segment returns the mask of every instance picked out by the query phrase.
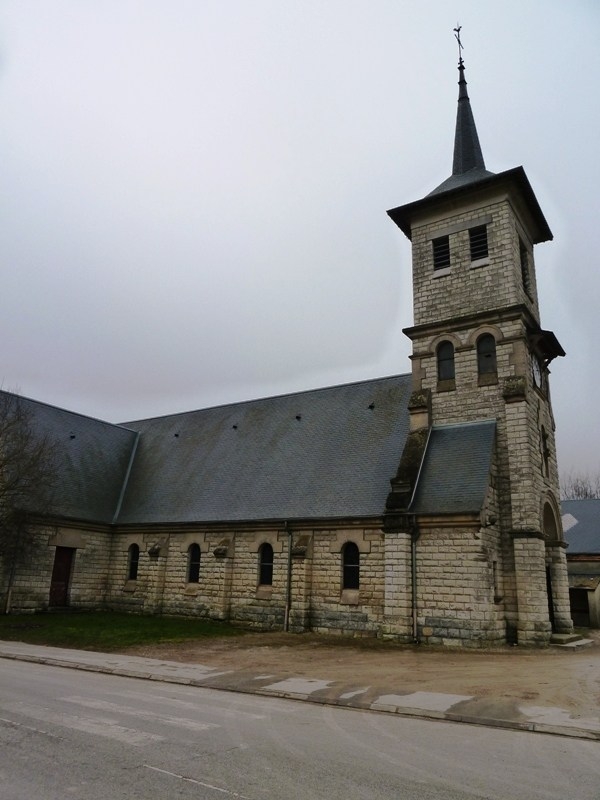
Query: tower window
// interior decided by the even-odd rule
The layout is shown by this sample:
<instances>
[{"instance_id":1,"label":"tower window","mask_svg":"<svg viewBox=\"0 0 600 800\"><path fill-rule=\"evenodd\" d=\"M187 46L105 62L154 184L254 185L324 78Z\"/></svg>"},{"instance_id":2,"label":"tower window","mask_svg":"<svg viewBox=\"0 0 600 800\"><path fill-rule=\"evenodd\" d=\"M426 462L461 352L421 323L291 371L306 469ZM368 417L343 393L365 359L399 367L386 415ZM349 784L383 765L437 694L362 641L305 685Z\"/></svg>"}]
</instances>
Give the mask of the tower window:
<instances>
[{"instance_id":1,"label":"tower window","mask_svg":"<svg viewBox=\"0 0 600 800\"><path fill-rule=\"evenodd\" d=\"M355 590L359 589L360 581L360 555L358 547L354 542L347 542L344 546L342 552L342 564L343 568L342 581L342 586L343 590Z\"/></svg>"},{"instance_id":2,"label":"tower window","mask_svg":"<svg viewBox=\"0 0 600 800\"><path fill-rule=\"evenodd\" d=\"M443 381L454 380L455 376L454 347L450 341L443 341L438 345L437 352L437 362L438 380Z\"/></svg>"},{"instance_id":3,"label":"tower window","mask_svg":"<svg viewBox=\"0 0 600 800\"><path fill-rule=\"evenodd\" d=\"M529 254L527 248L521 239L519 239L519 249L520 261L521 275L523 287L528 295L531 296L531 284L529 262Z\"/></svg>"},{"instance_id":4,"label":"tower window","mask_svg":"<svg viewBox=\"0 0 600 800\"><path fill-rule=\"evenodd\" d=\"M472 262L488 258L488 248L487 225L482 225L468 229L469 230L470 257Z\"/></svg>"},{"instance_id":5,"label":"tower window","mask_svg":"<svg viewBox=\"0 0 600 800\"><path fill-rule=\"evenodd\" d=\"M450 251L449 236L444 236L432 240L433 256L433 262L434 270L446 269L450 268Z\"/></svg>"},{"instance_id":6,"label":"tower window","mask_svg":"<svg viewBox=\"0 0 600 800\"><path fill-rule=\"evenodd\" d=\"M188 553L187 578L188 583L199 583L201 553L199 544L195 543L189 546Z\"/></svg>"},{"instance_id":7,"label":"tower window","mask_svg":"<svg viewBox=\"0 0 600 800\"><path fill-rule=\"evenodd\" d=\"M271 586L273 582L273 557L274 553L273 548L268 542L261 545L259 552L259 584L265 586Z\"/></svg>"},{"instance_id":8,"label":"tower window","mask_svg":"<svg viewBox=\"0 0 600 800\"><path fill-rule=\"evenodd\" d=\"M477 339L477 350L478 376L496 376L497 372L496 343L494 337L490 334L484 334Z\"/></svg>"},{"instance_id":9,"label":"tower window","mask_svg":"<svg viewBox=\"0 0 600 800\"><path fill-rule=\"evenodd\" d=\"M545 477L549 477L550 465L549 467L550 460L550 456L549 439L548 435L544 426L541 426L541 440L542 462L542 472Z\"/></svg>"}]
</instances>

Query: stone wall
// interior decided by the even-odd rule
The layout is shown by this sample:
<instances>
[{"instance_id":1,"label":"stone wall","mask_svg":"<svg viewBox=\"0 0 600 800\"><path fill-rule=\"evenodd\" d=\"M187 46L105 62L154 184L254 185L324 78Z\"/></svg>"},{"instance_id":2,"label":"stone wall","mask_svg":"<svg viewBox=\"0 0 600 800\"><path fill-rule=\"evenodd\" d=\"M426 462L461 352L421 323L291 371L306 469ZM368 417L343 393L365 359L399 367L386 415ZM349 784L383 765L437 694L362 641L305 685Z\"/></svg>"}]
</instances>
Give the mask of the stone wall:
<instances>
[{"instance_id":1,"label":"stone wall","mask_svg":"<svg viewBox=\"0 0 600 800\"><path fill-rule=\"evenodd\" d=\"M478 312L493 311L521 304L526 305L534 316L538 319L537 294L532 245L508 198L501 195L492 197L487 201L461 205L459 214L453 207L440 208L437 213L413 224L412 231L414 321L416 326L435 323L443 319L456 318ZM489 255L488 263L470 262L468 228L487 224ZM446 270L433 270L432 239L445 235L449 235L451 267ZM529 254L529 292L525 288L521 275L519 239L525 243Z\"/></svg>"},{"instance_id":2,"label":"stone wall","mask_svg":"<svg viewBox=\"0 0 600 800\"><path fill-rule=\"evenodd\" d=\"M261 530L236 530L219 527L216 531L207 529L183 533L160 533L149 531L113 534L112 555L106 602L111 608L142 613L159 613L217 618L259 629L283 629L287 603L289 533L284 530L265 528ZM304 529L292 532L291 585L288 626L293 630L314 630L356 635L376 635L383 615L384 581L384 539L379 528L352 527L336 529ZM342 547L348 541L356 542L360 552L360 589L356 592L342 591ZM259 549L264 542L273 546L273 580L270 586L259 585ZM197 543L201 548L200 579L196 584L187 582L189 546ZM128 553L130 545L136 543L140 549L138 575L136 581L128 580ZM159 552L149 552L159 542Z\"/></svg>"},{"instance_id":3,"label":"stone wall","mask_svg":"<svg viewBox=\"0 0 600 800\"><path fill-rule=\"evenodd\" d=\"M502 642L505 638L504 616L501 597L502 565L497 532L476 528L429 527L421 530L417 545L417 593L418 635L421 642L433 644L477 646Z\"/></svg>"},{"instance_id":4,"label":"stone wall","mask_svg":"<svg viewBox=\"0 0 600 800\"><path fill-rule=\"evenodd\" d=\"M50 582L54 560L54 548L48 548L48 540L51 530L41 526L38 530L33 532L31 553L20 564L13 582L10 604L13 613L26 613L48 608ZM8 565L2 565L0 572L0 586L3 609L8 589Z\"/></svg>"},{"instance_id":5,"label":"stone wall","mask_svg":"<svg viewBox=\"0 0 600 800\"><path fill-rule=\"evenodd\" d=\"M223 528L169 533L163 530L113 533L106 531L64 530L39 532L39 562L19 573L14 592L14 611L47 610L50 581L56 545L76 548L69 597L71 606L81 608L108 608L137 613L154 613L220 619L257 629L282 630L288 617L290 631L308 630L354 636L380 636L412 641L411 533L383 534L380 528L363 526L305 529L292 532L291 583L290 607L286 607L287 591L289 533L283 529L227 530ZM416 548L417 639L425 643L474 646L504 641L508 580L499 530L493 521L497 512L496 493L492 485L484 512L493 523L484 526L473 523L461 527L422 521ZM532 577L540 562L525 552L528 540L521 540L515 557L521 566L517 593L521 624L520 635L531 642L546 634L543 616L538 615L544 570ZM360 555L360 585L358 590L342 588L342 547L351 540L358 546ZM263 542L271 543L274 553L272 586L258 584L258 551ZM188 582L188 551L191 544L199 544L201 552L199 581ZM131 543L141 548L136 580L128 578L128 553ZM537 549L545 549L542 539L535 539Z\"/></svg>"},{"instance_id":6,"label":"stone wall","mask_svg":"<svg viewBox=\"0 0 600 800\"><path fill-rule=\"evenodd\" d=\"M25 613L49 609L50 589L56 551L57 547L71 548L74 552L70 583L68 589L68 604L80 608L98 608L104 604L110 557L110 533L105 529L88 529L66 526L53 527L41 526L33 536L33 545L30 555L20 564L12 589L11 608L14 613ZM2 569L1 576L0 592L4 597L7 589L7 573Z\"/></svg>"}]
</instances>

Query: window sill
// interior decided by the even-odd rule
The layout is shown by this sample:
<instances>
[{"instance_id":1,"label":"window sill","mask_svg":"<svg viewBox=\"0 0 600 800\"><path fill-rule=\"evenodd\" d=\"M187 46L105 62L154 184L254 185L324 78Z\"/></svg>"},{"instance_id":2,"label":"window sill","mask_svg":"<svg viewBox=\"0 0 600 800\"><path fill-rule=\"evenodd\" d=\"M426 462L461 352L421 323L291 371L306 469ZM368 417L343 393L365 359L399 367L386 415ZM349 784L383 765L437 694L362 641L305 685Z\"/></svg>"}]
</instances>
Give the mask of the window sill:
<instances>
[{"instance_id":1,"label":"window sill","mask_svg":"<svg viewBox=\"0 0 600 800\"><path fill-rule=\"evenodd\" d=\"M451 274L451 267L444 267L446 268L434 269L433 276L435 278L443 277Z\"/></svg>"},{"instance_id":2,"label":"window sill","mask_svg":"<svg viewBox=\"0 0 600 800\"><path fill-rule=\"evenodd\" d=\"M256 599L270 600L272 597L273 588L269 585L258 585L256 592Z\"/></svg>"},{"instance_id":3,"label":"window sill","mask_svg":"<svg viewBox=\"0 0 600 800\"><path fill-rule=\"evenodd\" d=\"M124 585L122 591L124 592L131 593L135 592L136 587L137 583L135 580L127 580Z\"/></svg>"},{"instance_id":4,"label":"window sill","mask_svg":"<svg viewBox=\"0 0 600 800\"><path fill-rule=\"evenodd\" d=\"M438 380L437 385L437 391L440 392L452 391L456 389L455 379L446 379L442 380Z\"/></svg>"},{"instance_id":5,"label":"window sill","mask_svg":"<svg viewBox=\"0 0 600 800\"><path fill-rule=\"evenodd\" d=\"M478 375L478 386L497 385L498 383L498 378L497 373L486 373Z\"/></svg>"},{"instance_id":6,"label":"window sill","mask_svg":"<svg viewBox=\"0 0 600 800\"><path fill-rule=\"evenodd\" d=\"M471 261L470 265L470 269L474 269L479 268L484 266L488 266L490 262L489 257L484 257L486 258L477 259L473 261Z\"/></svg>"},{"instance_id":7,"label":"window sill","mask_svg":"<svg viewBox=\"0 0 600 800\"><path fill-rule=\"evenodd\" d=\"M186 584L184 594L190 596L196 596L199 592L199 585L196 583L192 583L190 584Z\"/></svg>"},{"instance_id":8,"label":"window sill","mask_svg":"<svg viewBox=\"0 0 600 800\"><path fill-rule=\"evenodd\" d=\"M359 605L359 589L344 589L341 593L340 600L340 604L345 605Z\"/></svg>"}]
</instances>

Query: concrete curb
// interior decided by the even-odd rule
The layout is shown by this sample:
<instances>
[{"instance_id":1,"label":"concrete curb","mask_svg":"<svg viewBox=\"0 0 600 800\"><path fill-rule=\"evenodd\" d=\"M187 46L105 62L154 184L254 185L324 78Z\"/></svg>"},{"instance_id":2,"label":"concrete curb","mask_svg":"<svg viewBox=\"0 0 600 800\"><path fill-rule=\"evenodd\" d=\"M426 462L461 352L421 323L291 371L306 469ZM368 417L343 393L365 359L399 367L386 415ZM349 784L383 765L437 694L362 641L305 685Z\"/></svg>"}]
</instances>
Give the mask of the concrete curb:
<instances>
[{"instance_id":1,"label":"concrete curb","mask_svg":"<svg viewBox=\"0 0 600 800\"><path fill-rule=\"evenodd\" d=\"M257 688L253 690L244 687L216 685L211 684L210 676L203 678L195 678L173 675L166 675L156 672L106 666L30 654L0 653L0 658L118 676L225 691L265 696L335 707L380 713L390 713L400 716L473 725L590 740L600 741L600 732L583 728L525 721L521 721L415 708L410 708L384 704L348 700L341 702L328 698L320 698L305 694Z\"/></svg>"}]
</instances>

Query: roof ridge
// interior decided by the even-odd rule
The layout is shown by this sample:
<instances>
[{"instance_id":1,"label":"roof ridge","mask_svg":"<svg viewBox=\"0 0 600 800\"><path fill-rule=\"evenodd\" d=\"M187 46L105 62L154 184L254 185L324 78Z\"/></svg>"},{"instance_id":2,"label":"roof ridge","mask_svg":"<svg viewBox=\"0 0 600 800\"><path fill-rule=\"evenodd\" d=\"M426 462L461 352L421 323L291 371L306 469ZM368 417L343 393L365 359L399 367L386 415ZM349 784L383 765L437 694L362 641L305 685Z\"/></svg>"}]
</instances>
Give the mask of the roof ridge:
<instances>
[{"instance_id":1,"label":"roof ridge","mask_svg":"<svg viewBox=\"0 0 600 800\"><path fill-rule=\"evenodd\" d=\"M44 401L39 400L23 395L18 392L8 391L10 390L0 389L0 393L12 396L36 405L59 411L73 416L103 424L113 428L118 428L131 433L136 433L135 431L126 427L126 423L114 423L98 417L69 409Z\"/></svg>"},{"instance_id":2,"label":"roof ridge","mask_svg":"<svg viewBox=\"0 0 600 800\"><path fill-rule=\"evenodd\" d=\"M386 381L401 378L411 378L411 373L400 373L398 374L390 375L321 387L280 394L271 395L236 401L171 413L161 414L153 416L130 420L119 424L123 426L155 420L178 417L191 414L220 409L231 408L237 406L304 395L313 394L364 384Z\"/></svg>"}]
</instances>

